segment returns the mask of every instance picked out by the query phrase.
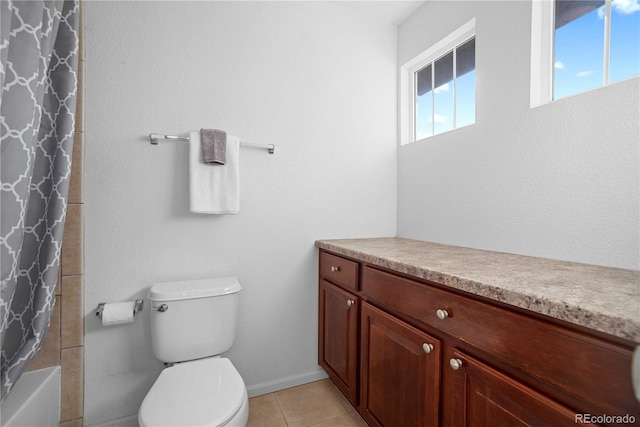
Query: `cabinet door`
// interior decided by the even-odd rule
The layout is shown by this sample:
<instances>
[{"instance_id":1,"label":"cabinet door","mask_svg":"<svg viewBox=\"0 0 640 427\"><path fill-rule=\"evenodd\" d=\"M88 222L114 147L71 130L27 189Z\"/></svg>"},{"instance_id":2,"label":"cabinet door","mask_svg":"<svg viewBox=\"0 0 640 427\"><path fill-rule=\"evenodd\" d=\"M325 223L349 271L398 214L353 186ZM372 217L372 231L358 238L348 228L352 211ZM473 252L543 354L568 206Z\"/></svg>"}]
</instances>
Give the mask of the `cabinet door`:
<instances>
[{"instance_id":1,"label":"cabinet door","mask_svg":"<svg viewBox=\"0 0 640 427\"><path fill-rule=\"evenodd\" d=\"M437 426L439 402L441 346L439 340L366 303L362 303L361 328L361 412L368 425L394 427Z\"/></svg>"},{"instance_id":2,"label":"cabinet door","mask_svg":"<svg viewBox=\"0 0 640 427\"><path fill-rule=\"evenodd\" d=\"M576 426L575 412L467 355L462 352L454 350L449 360L450 366L445 378L450 378L452 385L449 389L451 393L449 419L446 423L455 427L470 426L532 426L536 427L549 426Z\"/></svg>"},{"instance_id":3,"label":"cabinet door","mask_svg":"<svg viewBox=\"0 0 640 427\"><path fill-rule=\"evenodd\" d=\"M355 406L357 402L358 322L358 299L353 295L322 279L320 283L319 308L319 363L327 372L332 380L351 402Z\"/></svg>"}]
</instances>

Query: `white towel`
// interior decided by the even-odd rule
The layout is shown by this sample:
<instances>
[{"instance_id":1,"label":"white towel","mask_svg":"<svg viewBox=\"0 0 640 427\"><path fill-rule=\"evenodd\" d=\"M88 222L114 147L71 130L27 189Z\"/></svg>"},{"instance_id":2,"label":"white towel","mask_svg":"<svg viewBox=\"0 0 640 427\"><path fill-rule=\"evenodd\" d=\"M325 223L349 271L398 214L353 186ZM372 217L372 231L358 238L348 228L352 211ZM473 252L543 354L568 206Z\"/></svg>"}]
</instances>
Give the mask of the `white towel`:
<instances>
[{"instance_id":1,"label":"white towel","mask_svg":"<svg viewBox=\"0 0 640 427\"><path fill-rule=\"evenodd\" d=\"M205 164L202 158L200 131L190 132L190 172L189 176L190 186L190 210L195 213L222 214L237 214L239 210L239 138L227 134L226 165Z\"/></svg>"}]
</instances>

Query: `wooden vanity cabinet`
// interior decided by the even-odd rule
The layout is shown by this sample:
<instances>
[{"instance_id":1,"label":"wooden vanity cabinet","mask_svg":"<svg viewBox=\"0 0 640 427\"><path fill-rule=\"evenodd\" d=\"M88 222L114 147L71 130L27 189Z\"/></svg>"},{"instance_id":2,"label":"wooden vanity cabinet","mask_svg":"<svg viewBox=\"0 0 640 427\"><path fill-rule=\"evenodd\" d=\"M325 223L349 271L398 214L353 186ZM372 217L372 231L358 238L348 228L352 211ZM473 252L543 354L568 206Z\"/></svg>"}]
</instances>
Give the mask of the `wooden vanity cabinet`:
<instances>
[{"instance_id":1,"label":"wooden vanity cabinet","mask_svg":"<svg viewBox=\"0 0 640 427\"><path fill-rule=\"evenodd\" d=\"M355 407L358 403L359 319L359 313L360 301L357 295L346 289L357 289L358 269L358 264L323 252L320 260L319 311L318 334L319 338L318 355L319 363L333 382Z\"/></svg>"},{"instance_id":2,"label":"wooden vanity cabinet","mask_svg":"<svg viewBox=\"0 0 640 427\"><path fill-rule=\"evenodd\" d=\"M452 386L450 390L448 413L444 418L443 425L449 425L453 427L479 426L508 426L512 427L525 426L550 426L554 427L575 425L575 411L532 389L459 350L451 350L449 359L451 367L454 372L450 374Z\"/></svg>"},{"instance_id":3,"label":"wooden vanity cabinet","mask_svg":"<svg viewBox=\"0 0 640 427\"><path fill-rule=\"evenodd\" d=\"M442 366L447 375L443 375L443 425L457 425L448 416L450 412L460 411L462 407L452 403L461 390L456 390L457 381L450 374L451 349L470 349L489 366L498 367L523 384L521 396L525 396L528 389L538 389L557 401L571 407L575 413L602 413L612 415L630 414L640 420L640 403L635 399L630 374L632 348L609 342L586 332L559 325L550 321L495 305L375 268L364 266L361 275L362 297L393 315L402 318L446 341ZM524 403L538 398L533 393Z\"/></svg>"},{"instance_id":4,"label":"wooden vanity cabinet","mask_svg":"<svg viewBox=\"0 0 640 427\"><path fill-rule=\"evenodd\" d=\"M350 400L370 426L382 427L423 426L461 427L466 426L560 426L580 423L580 414L626 416L640 421L640 403L636 400L631 381L631 360L635 344L501 304L448 289L442 286L350 260L347 269L329 268L341 259L321 250L319 347L320 363L333 381ZM349 272L332 282L330 273Z\"/></svg>"},{"instance_id":5,"label":"wooden vanity cabinet","mask_svg":"<svg viewBox=\"0 0 640 427\"><path fill-rule=\"evenodd\" d=\"M439 340L405 323L367 303L363 303L361 318L361 386L360 413L370 426L437 426L439 422L439 406L441 346Z\"/></svg>"}]
</instances>

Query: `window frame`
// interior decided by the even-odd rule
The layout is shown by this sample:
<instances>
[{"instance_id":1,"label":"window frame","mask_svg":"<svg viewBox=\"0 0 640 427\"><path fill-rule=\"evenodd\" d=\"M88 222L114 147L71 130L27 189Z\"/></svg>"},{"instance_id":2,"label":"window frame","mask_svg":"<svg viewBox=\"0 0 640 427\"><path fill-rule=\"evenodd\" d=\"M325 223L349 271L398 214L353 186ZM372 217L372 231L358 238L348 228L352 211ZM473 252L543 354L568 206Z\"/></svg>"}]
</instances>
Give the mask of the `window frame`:
<instances>
[{"instance_id":1,"label":"window frame","mask_svg":"<svg viewBox=\"0 0 640 427\"><path fill-rule=\"evenodd\" d=\"M416 96L417 84L416 73L422 69L453 50L470 39L476 36L476 19L474 18L407 62L400 67L400 118L401 122L400 131L400 146L424 140L440 134L431 135L421 139L416 139L415 130ZM446 133L459 128L455 127L442 133ZM454 107L454 117L456 115Z\"/></svg>"},{"instance_id":2,"label":"window frame","mask_svg":"<svg viewBox=\"0 0 640 427\"><path fill-rule=\"evenodd\" d=\"M532 0L531 50L530 74L531 78L530 87L530 107L533 108L550 103L552 101L553 83L553 74L554 12L555 0Z\"/></svg>"},{"instance_id":3,"label":"window frame","mask_svg":"<svg viewBox=\"0 0 640 427\"><path fill-rule=\"evenodd\" d=\"M530 107L533 108L551 103L556 100L553 96L554 89L555 23L555 0L532 0L531 34L530 91ZM604 33L603 64L603 83L598 87L558 98L558 100L593 91L612 84L610 80L610 40L611 10L612 0L605 0Z\"/></svg>"}]
</instances>

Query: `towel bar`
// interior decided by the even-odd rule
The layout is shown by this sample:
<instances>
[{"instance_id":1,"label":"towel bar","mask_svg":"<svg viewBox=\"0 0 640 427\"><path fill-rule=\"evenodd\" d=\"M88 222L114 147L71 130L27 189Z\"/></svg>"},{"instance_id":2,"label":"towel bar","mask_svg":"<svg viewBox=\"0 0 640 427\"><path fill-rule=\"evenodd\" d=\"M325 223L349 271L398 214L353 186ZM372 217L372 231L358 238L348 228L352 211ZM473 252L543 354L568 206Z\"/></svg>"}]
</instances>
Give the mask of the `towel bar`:
<instances>
[{"instance_id":1,"label":"towel bar","mask_svg":"<svg viewBox=\"0 0 640 427\"><path fill-rule=\"evenodd\" d=\"M159 140L161 139L177 141L189 142L191 138L186 137L153 133L149 134L150 143L153 145L157 145ZM257 144L244 142L240 142L240 146L259 148L266 148L269 154L274 154L275 150L275 144Z\"/></svg>"}]
</instances>

